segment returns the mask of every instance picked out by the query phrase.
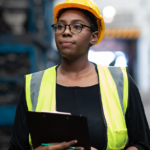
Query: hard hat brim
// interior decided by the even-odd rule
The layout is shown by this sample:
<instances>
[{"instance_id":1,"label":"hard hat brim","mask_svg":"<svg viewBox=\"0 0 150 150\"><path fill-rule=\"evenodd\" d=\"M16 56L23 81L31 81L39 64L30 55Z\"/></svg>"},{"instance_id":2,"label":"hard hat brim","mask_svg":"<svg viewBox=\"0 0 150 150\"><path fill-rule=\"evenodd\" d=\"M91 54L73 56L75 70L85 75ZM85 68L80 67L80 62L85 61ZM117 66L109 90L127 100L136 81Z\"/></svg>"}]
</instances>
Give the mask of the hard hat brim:
<instances>
[{"instance_id":1,"label":"hard hat brim","mask_svg":"<svg viewBox=\"0 0 150 150\"><path fill-rule=\"evenodd\" d=\"M101 15L99 16L94 10L89 7L82 4L72 3L64 3L60 4L57 4L59 5L55 6L53 13L54 19L54 23L57 23L57 18L59 14L60 10L68 8L78 8L86 10L90 12L97 18L98 30L98 39L95 45L99 43L103 38L105 29L105 25L103 17Z\"/></svg>"}]
</instances>

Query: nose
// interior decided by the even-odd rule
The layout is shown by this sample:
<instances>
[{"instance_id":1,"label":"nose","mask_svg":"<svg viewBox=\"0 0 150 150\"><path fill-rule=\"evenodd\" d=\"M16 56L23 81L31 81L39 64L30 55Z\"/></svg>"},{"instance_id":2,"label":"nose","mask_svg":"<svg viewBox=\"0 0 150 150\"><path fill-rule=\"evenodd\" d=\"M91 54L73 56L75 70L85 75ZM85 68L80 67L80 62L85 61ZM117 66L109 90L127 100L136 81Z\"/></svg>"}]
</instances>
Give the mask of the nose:
<instances>
[{"instance_id":1,"label":"nose","mask_svg":"<svg viewBox=\"0 0 150 150\"><path fill-rule=\"evenodd\" d=\"M66 25L65 30L63 33L63 36L69 36L67 35L72 36L72 33L71 33L69 25Z\"/></svg>"}]
</instances>

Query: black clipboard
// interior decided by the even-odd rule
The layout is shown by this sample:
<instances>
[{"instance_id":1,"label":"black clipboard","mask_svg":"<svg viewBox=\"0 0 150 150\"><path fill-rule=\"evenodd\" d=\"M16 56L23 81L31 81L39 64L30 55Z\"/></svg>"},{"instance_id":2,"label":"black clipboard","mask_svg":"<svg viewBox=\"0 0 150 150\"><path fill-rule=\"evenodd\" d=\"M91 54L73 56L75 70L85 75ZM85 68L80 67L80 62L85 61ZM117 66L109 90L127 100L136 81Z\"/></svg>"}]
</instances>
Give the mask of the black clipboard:
<instances>
[{"instance_id":1,"label":"black clipboard","mask_svg":"<svg viewBox=\"0 0 150 150\"><path fill-rule=\"evenodd\" d=\"M87 122L87 118L83 116L66 115L62 114L57 114L41 112L37 112L27 111L26 114L29 131L31 135L32 143L34 149L41 145L41 143L51 143L62 142L67 141L76 140L79 142L73 146L79 146L83 147L87 150L90 150L90 144L88 128Z\"/></svg>"}]
</instances>

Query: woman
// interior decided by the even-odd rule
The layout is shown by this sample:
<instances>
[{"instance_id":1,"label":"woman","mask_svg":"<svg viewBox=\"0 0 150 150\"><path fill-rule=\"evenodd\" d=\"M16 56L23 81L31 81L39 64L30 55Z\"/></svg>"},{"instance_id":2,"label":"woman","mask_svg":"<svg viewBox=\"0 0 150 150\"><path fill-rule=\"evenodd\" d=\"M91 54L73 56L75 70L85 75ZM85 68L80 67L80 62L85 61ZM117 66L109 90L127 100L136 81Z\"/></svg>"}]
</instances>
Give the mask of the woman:
<instances>
[{"instance_id":1,"label":"woman","mask_svg":"<svg viewBox=\"0 0 150 150\"><path fill-rule=\"evenodd\" d=\"M61 65L53 67L44 71L43 71L26 76L26 85L20 96L17 108L15 120L12 133L12 137L10 143L10 149L30 149L29 141L28 137L29 133L27 126L25 114L25 110L37 110L35 111L47 110L51 111L56 110L64 112L69 112L74 115L80 115L87 116L91 146L91 150L98 149L110 149L143 150L150 150L150 136L149 129L138 90L131 78L127 73L126 68L105 67L94 64L88 61L87 57L89 48L101 41L104 33L104 24L103 19L99 12L97 7L94 2L90 0L82 1L79 2L75 0L68 0L63 4L56 6L54 10L54 18L55 24L52 26L55 33L55 39L58 50L62 57L62 61ZM48 149L55 150L68 149L68 147L75 145L77 139L73 139L73 141L57 143L51 146L40 146L35 150L44 150ZM85 149L82 147L76 147L76 149Z\"/></svg>"}]
</instances>

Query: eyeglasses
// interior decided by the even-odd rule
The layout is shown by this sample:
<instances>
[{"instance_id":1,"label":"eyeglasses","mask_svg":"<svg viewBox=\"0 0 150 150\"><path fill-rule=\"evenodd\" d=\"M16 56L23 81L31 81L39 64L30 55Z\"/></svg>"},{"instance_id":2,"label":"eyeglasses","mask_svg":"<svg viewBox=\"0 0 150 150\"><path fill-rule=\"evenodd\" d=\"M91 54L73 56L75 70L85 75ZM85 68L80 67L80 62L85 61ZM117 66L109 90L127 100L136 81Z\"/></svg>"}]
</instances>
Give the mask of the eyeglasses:
<instances>
[{"instance_id":1,"label":"eyeglasses","mask_svg":"<svg viewBox=\"0 0 150 150\"><path fill-rule=\"evenodd\" d=\"M62 34L66 29L66 26L69 26L69 29L71 33L76 34L80 33L82 31L83 27L87 27L91 29L92 31L94 30L90 27L82 24L76 23L74 23L67 25L60 23L56 23L58 24L53 24L52 27L54 32L58 34Z\"/></svg>"}]
</instances>

